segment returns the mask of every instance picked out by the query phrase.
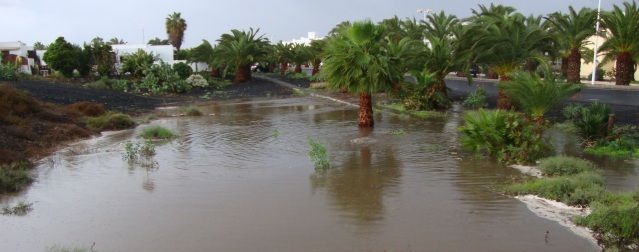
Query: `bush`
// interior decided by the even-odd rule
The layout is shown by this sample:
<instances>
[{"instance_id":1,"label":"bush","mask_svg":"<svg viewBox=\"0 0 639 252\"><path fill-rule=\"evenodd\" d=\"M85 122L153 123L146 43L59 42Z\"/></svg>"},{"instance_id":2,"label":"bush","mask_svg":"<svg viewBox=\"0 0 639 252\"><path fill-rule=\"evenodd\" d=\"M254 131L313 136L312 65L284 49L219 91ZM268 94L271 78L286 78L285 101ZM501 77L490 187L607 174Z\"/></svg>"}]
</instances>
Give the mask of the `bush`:
<instances>
[{"instance_id":1,"label":"bush","mask_svg":"<svg viewBox=\"0 0 639 252\"><path fill-rule=\"evenodd\" d=\"M0 81L8 81L17 80L18 78L18 70L14 64L8 63L6 64L0 64Z\"/></svg>"},{"instance_id":2,"label":"bush","mask_svg":"<svg viewBox=\"0 0 639 252\"><path fill-rule=\"evenodd\" d=\"M599 198L605 193L604 186L604 181L602 176L598 174L589 172L585 172L577 175L569 176L562 176L532 180L524 183L511 185L506 190L508 193L522 195L531 194L565 203L569 205L582 206L586 206L595 200Z\"/></svg>"},{"instance_id":3,"label":"bush","mask_svg":"<svg viewBox=\"0 0 639 252\"><path fill-rule=\"evenodd\" d=\"M186 79L190 76L191 76L193 72L191 67L187 64L182 62L180 62L173 65L173 69L178 75L182 80Z\"/></svg>"},{"instance_id":4,"label":"bush","mask_svg":"<svg viewBox=\"0 0 639 252\"><path fill-rule=\"evenodd\" d=\"M604 244L606 248L615 248L624 251L630 246L639 244L639 194L632 195L628 194L617 195L609 194L591 205L592 209L592 213L585 217L576 217L575 221L577 224L585 226L597 233L598 240Z\"/></svg>"},{"instance_id":5,"label":"bush","mask_svg":"<svg viewBox=\"0 0 639 252\"><path fill-rule=\"evenodd\" d=\"M134 82L139 81L144 75L145 70L152 66L157 57L152 53L147 53L143 50L139 49L136 53L130 54L123 57L121 72L125 73L129 72Z\"/></svg>"},{"instance_id":6,"label":"bush","mask_svg":"<svg viewBox=\"0 0 639 252\"><path fill-rule=\"evenodd\" d=\"M468 112L464 116L464 125L459 129L462 134L461 141L463 147L477 153L484 153L504 163L531 163L537 160L550 150L550 146L542 138L541 133L536 129L534 125L515 112L500 110L481 110Z\"/></svg>"},{"instance_id":7,"label":"bush","mask_svg":"<svg viewBox=\"0 0 639 252\"><path fill-rule=\"evenodd\" d=\"M209 83L205 78L198 74L194 74L190 76L186 79L186 81L187 83L194 87L198 87L205 88L209 86Z\"/></svg>"},{"instance_id":8,"label":"bush","mask_svg":"<svg viewBox=\"0 0 639 252\"><path fill-rule=\"evenodd\" d=\"M191 89L191 85L186 82L185 80L181 79L177 72L171 68L171 66L163 62L152 66L145 70L144 73L145 76L141 84L138 88L144 88L153 93L165 93L169 92L176 93L183 93L188 91Z\"/></svg>"},{"instance_id":9,"label":"bush","mask_svg":"<svg viewBox=\"0 0 639 252\"><path fill-rule=\"evenodd\" d=\"M487 98L487 94L485 90L481 87L478 87L477 89L470 93L468 97L464 100L463 105L468 108L475 109L481 108L485 106Z\"/></svg>"},{"instance_id":10,"label":"bush","mask_svg":"<svg viewBox=\"0 0 639 252\"><path fill-rule=\"evenodd\" d=\"M309 138L309 145L310 147L309 156L311 160L314 164L316 170L319 170L326 169L330 168L330 164L328 158L326 147L320 143L314 140Z\"/></svg>"},{"instance_id":11,"label":"bush","mask_svg":"<svg viewBox=\"0 0 639 252\"><path fill-rule=\"evenodd\" d=\"M589 141L595 141L604 137L607 132L607 127L608 117L611 112L610 108L606 105L599 102L594 102L588 106L584 107L576 105L567 106L563 112L567 119L571 119L577 128L580 136Z\"/></svg>"},{"instance_id":12,"label":"bush","mask_svg":"<svg viewBox=\"0 0 639 252\"><path fill-rule=\"evenodd\" d=\"M83 85L87 88L99 90L107 90L111 89L110 85L107 78L101 78L99 80L85 84Z\"/></svg>"},{"instance_id":13,"label":"bush","mask_svg":"<svg viewBox=\"0 0 639 252\"><path fill-rule=\"evenodd\" d=\"M0 193L14 192L18 192L26 186L30 184L33 180L31 172L33 165L28 162L17 162L7 165L0 165Z\"/></svg>"},{"instance_id":14,"label":"bush","mask_svg":"<svg viewBox=\"0 0 639 252\"><path fill-rule=\"evenodd\" d=\"M43 59L51 69L61 72L65 77L73 77L74 70L80 71L82 75L87 74L89 67L89 56L79 47L68 42L62 37L58 37L48 48L43 57Z\"/></svg>"},{"instance_id":15,"label":"bush","mask_svg":"<svg viewBox=\"0 0 639 252\"><path fill-rule=\"evenodd\" d=\"M109 112L101 116L95 117L91 117L87 118L85 122L87 127L92 130L96 131L113 130L122 130L131 128L135 126L135 123L131 117L127 115L119 113Z\"/></svg>"},{"instance_id":16,"label":"bush","mask_svg":"<svg viewBox=\"0 0 639 252\"><path fill-rule=\"evenodd\" d=\"M436 82L432 75L426 72L415 72L411 74L415 79L415 83L405 83L402 85L398 95L406 109L411 110L430 110L448 108L451 103L450 99L443 93L439 91L432 91L437 83Z\"/></svg>"},{"instance_id":17,"label":"bush","mask_svg":"<svg viewBox=\"0 0 639 252\"><path fill-rule=\"evenodd\" d=\"M118 91L124 92L128 92L130 89L129 82L126 80L113 79L111 80L110 81L111 89Z\"/></svg>"},{"instance_id":18,"label":"bush","mask_svg":"<svg viewBox=\"0 0 639 252\"><path fill-rule=\"evenodd\" d=\"M171 130L170 132L170 130L160 126L152 126L144 129L140 135L142 137L146 139L164 139L162 140L170 139L176 136L175 135Z\"/></svg>"},{"instance_id":19,"label":"bush","mask_svg":"<svg viewBox=\"0 0 639 252\"><path fill-rule=\"evenodd\" d=\"M554 157L546 158L541 160L539 165L539 169L543 172L544 175L551 176L556 176L573 175L578 174L584 172L593 171L595 168L594 164L588 161L581 159L573 157L563 156L556 156Z\"/></svg>"}]
</instances>

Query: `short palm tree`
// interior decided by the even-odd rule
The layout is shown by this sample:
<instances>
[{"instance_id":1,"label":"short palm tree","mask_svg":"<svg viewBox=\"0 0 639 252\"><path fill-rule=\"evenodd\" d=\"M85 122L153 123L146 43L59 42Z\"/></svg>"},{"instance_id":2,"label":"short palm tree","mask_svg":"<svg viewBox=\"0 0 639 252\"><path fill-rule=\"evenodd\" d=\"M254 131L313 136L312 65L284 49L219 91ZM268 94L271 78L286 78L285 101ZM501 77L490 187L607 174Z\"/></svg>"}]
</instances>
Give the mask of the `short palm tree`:
<instances>
[{"instance_id":1,"label":"short palm tree","mask_svg":"<svg viewBox=\"0 0 639 252\"><path fill-rule=\"evenodd\" d=\"M372 93L389 90L397 79L404 76L398 66L397 58L389 54L386 46L388 42L385 38L385 33L382 27L374 24L370 21L355 22L346 28L339 29L337 33L327 41L326 54L323 70L328 80L330 87L338 89L346 89L352 92L360 94L358 126L364 128L374 126L374 122L372 106Z\"/></svg>"},{"instance_id":2,"label":"short palm tree","mask_svg":"<svg viewBox=\"0 0 639 252\"><path fill-rule=\"evenodd\" d=\"M218 39L219 57L225 62L227 66L233 66L235 69L234 83L240 83L248 81L251 79L251 65L259 61L268 54L269 40L262 35L258 36L259 29L255 30L251 27L249 31L240 31L235 29L228 33L224 34Z\"/></svg>"},{"instance_id":3,"label":"short palm tree","mask_svg":"<svg viewBox=\"0 0 639 252\"><path fill-rule=\"evenodd\" d=\"M499 75L501 80L506 82L510 80L510 74L517 70L526 62L530 60L535 60L541 63L546 63L543 54L542 49L550 38L548 34L539 25L526 25L527 18L519 13L514 12L514 9L505 7L493 6L486 8L482 6L482 12L474 18L474 22L471 29L467 30L475 35L466 38L474 40L474 46L470 49L476 53L476 62L481 63L490 64L492 70ZM503 109L507 109L511 107L510 101L503 91L504 90L500 90L497 107Z\"/></svg>"},{"instance_id":4,"label":"short palm tree","mask_svg":"<svg viewBox=\"0 0 639 252\"><path fill-rule=\"evenodd\" d=\"M320 40L313 40L311 43L309 50L309 57L310 61L313 66L312 73L313 76L319 73L321 64L324 56L324 52L326 45L326 40L322 39Z\"/></svg>"},{"instance_id":5,"label":"short palm tree","mask_svg":"<svg viewBox=\"0 0 639 252\"><path fill-rule=\"evenodd\" d=\"M582 52L583 48L588 44L587 39L595 34L596 12L588 8L582 8L578 13L571 5L568 14L558 13L553 13L547 17L552 29L552 33L556 39L562 58L562 63L565 62L566 78L569 83L579 83L580 79Z\"/></svg>"},{"instance_id":6,"label":"short palm tree","mask_svg":"<svg viewBox=\"0 0 639 252\"><path fill-rule=\"evenodd\" d=\"M307 64L310 58L310 54L309 47L304 44L294 44L292 47L292 60L295 65L296 65L294 71L296 73L301 73L302 71L302 65Z\"/></svg>"},{"instance_id":7,"label":"short palm tree","mask_svg":"<svg viewBox=\"0 0 639 252\"><path fill-rule=\"evenodd\" d=\"M635 1L631 2L624 2L624 10L615 4L613 11L604 13L603 16L603 25L608 32L608 36L600 50L607 52L607 59L616 59L616 85L629 85L632 79L635 71L634 67L639 56L639 9Z\"/></svg>"},{"instance_id":8,"label":"short palm tree","mask_svg":"<svg viewBox=\"0 0 639 252\"><path fill-rule=\"evenodd\" d=\"M574 94L580 90L580 85L569 83L558 83L548 70L543 79L537 73L517 72L511 75L512 80L500 84L500 88L528 115L540 126L543 122L545 113L555 105Z\"/></svg>"},{"instance_id":9,"label":"short palm tree","mask_svg":"<svg viewBox=\"0 0 639 252\"><path fill-rule=\"evenodd\" d=\"M170 41L173 46L179 51L183 42L184 37L184 33L187 28L186 21L181 17L181 13L177 12L174 12L167 17L165 23L166 31Z\"/></svg>"},{"instance_id":10,"label":"short palm tree","mask_svg":"<svg viewBox=\"0 0 639 252\"><path fill-rule=\"evenodd\" d=\"M288 64L292 61L293 55L292 49L292 45L279 42L274 47L273 55L276 61L279 65L280 75L283 76L285 75L288 68Z\"/></svg>"}]
</instances>

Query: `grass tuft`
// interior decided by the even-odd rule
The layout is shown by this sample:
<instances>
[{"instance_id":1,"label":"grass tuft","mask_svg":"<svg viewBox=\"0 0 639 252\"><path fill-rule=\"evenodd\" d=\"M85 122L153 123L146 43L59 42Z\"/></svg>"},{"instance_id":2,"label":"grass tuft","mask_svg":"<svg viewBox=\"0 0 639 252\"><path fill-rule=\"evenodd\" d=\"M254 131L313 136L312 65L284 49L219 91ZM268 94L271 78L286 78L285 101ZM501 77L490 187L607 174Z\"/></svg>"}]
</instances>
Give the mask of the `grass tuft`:
<instances>
[{"instance_id":1,"label":"grass tuft","mask_svg":"<svg viewBox=\"0 0 639 252\"><path fill-rule=\"evenodd\" d=\"M170 130L160 126L155 125L157 126L151 126L146 128L142 130L142 132L140 136L146 139L160 139L164 140L174 138L175 134Z\"/></svg>"},{"instance_id":2,"label":"grass tuft","mask_svg":"<svg viewBox=\"0 0 639 252\"><path fill-rule=\"evenodd\" d=\"M202 116L203 114L200 109L196 106L190 106L183 108L183 112L188 116Z\"/></svg>"},{"instance_id":3,"label":"grass tuft","mask_svg":"<svg viewBox=\"0 0 639 252\"><path fill-rule=\"evenodd\" d=\"M545 158L540 161L539 168L545 176L556 176L573 175L585 172L595 171L595 165L588 161L581 159L573 157L563 156L554 156L556 157Z\"/></svg>"},{"instance_id":4,"label":"grass tuft","mask_svg":"<svg viewBox=\"0 0 639 252\"><path fill-rule=\"evenodd\" d=\"M129 116L124 114L118 113L109 112L101 116L95 117L91 117L87 118L85 122L87 127L88 128L95 131L114 130L122 130L131 128L136 125L133 119Z\"/></svg>"},{"instance_id":5,"label":"grass tuft","mask_svg":"<svg viewBox=\"0 0 639 252\"><path fill-rule=\"evenodd\" d=\"M33 167L31 163L22 161L24 162L17 162L7 165L0 165L0 193L15 192L19 191L28 185L33 182L31 171Z\"/></svg>"},{"instance_id":6,"label":"grass tuft","mask_svg":"<svg viewBox=\"0 0 639 252\"><path fill-rule=\"evenodd\" d=\"M313 140L314 139L309 138L309 142L308 142L310 147L309 156L311 160L314 164L316 170L322 170L329 169L330 165L327 153L326 147L317 141Z\"/></svg>"},{"instance_id":7,"label":"grass tuft","mask_svg":"<svg viewBox=\"0 0 639 252\"><path fill-rule=\"evenodd\" d=\"M604 186L604 181L602 176L598 174L590 172L587 172L576 175L552 177L551 178L537 179L524 183L511 185L506 188L506 192L517 195L522 195L531 194L565 203L569 205L578 206L586 206L600 197L605 193Z\"/></svg>"}]
</instances>

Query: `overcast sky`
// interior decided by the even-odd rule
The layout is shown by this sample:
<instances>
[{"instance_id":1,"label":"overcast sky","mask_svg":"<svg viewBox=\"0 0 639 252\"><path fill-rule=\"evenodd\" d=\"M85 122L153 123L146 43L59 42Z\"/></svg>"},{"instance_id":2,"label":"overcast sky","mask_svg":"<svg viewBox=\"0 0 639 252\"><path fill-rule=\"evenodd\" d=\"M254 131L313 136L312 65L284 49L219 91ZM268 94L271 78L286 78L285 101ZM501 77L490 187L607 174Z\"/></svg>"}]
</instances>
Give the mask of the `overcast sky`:
<instances>
[{"instance_id":1,"label":"overcast sky","mask_svg":"<svg viewBox=\"0 0 639 252\"><path fill-rule=\"evenodd\" d=\"M415 13L417 8L429 8L435 11L443 10L461 17L470 15L471 8L476 8L478 4L488 4L492 2L514 6L523 14L544 14L559 10L566 11L570 5L577 7L588 6L596 8L597 0L505 0L497 1L461 0L440 0L436 1L414 0L317 0L310 1L298 0L228 0L222 1L170 0L112 0L102 1L80 0L0 0L0 41L12 41L19 40L29 44L38 41L48 44L60 35L75 43L80 44L97 36L107 39L114 37L122 38L129 43L143 43L143 30L145 42L154 37L166 38L164 25L165 17L174 11L181 12L188 25L183 48L198 45L204 38L212 42L222 34L233 28L244 29L251 27L259 27L272 41L287 40L304 36L310 31L314 31L323 36L336 24L345 20L354 20L371 19L375 21L394 16L421 18L421 14ZM602 9L611 9L613 4L622 5L622 0L603 0Z\"/></svg>"}]
</instances>

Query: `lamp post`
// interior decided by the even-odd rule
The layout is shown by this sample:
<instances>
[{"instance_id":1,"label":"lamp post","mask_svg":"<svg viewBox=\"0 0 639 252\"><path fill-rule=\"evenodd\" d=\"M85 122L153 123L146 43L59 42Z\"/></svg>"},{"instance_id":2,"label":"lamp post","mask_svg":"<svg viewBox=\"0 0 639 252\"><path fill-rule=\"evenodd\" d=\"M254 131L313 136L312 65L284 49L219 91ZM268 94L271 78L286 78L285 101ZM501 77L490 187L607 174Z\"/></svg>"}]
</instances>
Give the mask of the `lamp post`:
<instances>
[{"instance_id":1,"label":"lamp post","mask_svg":"<svg viewBox=\"0 0 639 252\"><path fill-rule=\"evenodd\" d=\"M598 64L597 60L598 48L598 39L600 24L601 4L601 0L599 0L598 3L597 17L596 28L595 38L594 51L593 62L592 77L591 84L593 85L595 84L596 76L596 72Z\"/></svg>"},{"instance_id":2,"label":"lamp post","mask_svg":"<svg viewBox=\"0 0 639 252\"><path fill-rule=\"evenodd\" d=\"M422 13L423 15L423 22L426 23L427 21L427 14L431 12L433 10L429 9L417 9L417 13ZM430 44L428 40L424 36L424 44L427 44L430 48Z\"/></svg>"}]
</instances>

